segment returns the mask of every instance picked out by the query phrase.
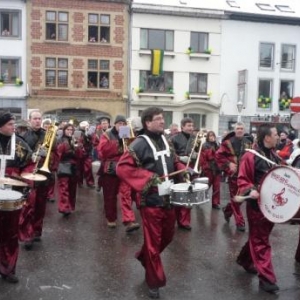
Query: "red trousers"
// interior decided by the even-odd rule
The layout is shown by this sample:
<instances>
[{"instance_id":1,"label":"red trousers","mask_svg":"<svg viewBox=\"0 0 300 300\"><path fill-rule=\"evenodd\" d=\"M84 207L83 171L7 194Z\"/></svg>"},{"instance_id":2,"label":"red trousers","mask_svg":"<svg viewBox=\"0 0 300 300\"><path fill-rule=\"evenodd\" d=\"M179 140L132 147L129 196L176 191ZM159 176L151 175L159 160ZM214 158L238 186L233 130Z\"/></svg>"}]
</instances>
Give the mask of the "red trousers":
<instances>
[{"instance_id":1,"label":"red trousers","mask_svg":"<svg viewBox=\"0 0 300 300\"><path fill-rule=\"evenodd\" d=\"M259 278L264 281L268 281L271 283L276 283L276 278L271 259L271 247L269 241L269 237L274 226L274 224L267 220L260 211L258 211L252 208L250 203L247 203L247 214L249 226L249 237L247 242L242 249L237 259L238 263L246 268L248 268L254 265L258 273Z\"/></svg>"},{"instance_id":2,"label":"red trousers","mask_svg":"<svg viewBox=\"0 0 300 300\"><path fill-rule=\"evenodd\" d=\"M45 216L48 191L48 186L40 186L33 188L30 192L26 203L23 207L20 218L19 227L19 239L22 241L32 241L36 237L40 237L42 234L43 221Z\"/></svg>"},{"instance_id":3,"label":"red trousers","mask_svg":"<svg viewBox=\"0 0 300 300\"><path fill-rule=\"evenodd\" d=\"M19 219L21 210L17 210L13 211L0 211L0 273L4 275L15 274L16 266L19 250L18 239Z\"/></svg>"},{"instance_id":4,"label":"red trousers","mask_svg":"<svg viewBox=\"0 0 300 300\"><path fill-rule=\"evenodd\" d=\"M228 180L230 196L230 203L227 204L224 211L226 215L230 217L233 213L234 219L235 217L235 222L237 226L245 226L245 221L242 213L240 208L241 204L234 201L233 202L234 197L237 193L238 189L237 182L237 177L229 177Z\"/></svg>"},{"instance_id":5,"label":"red trousers","mask_svg":"<svg viewBox=\"0 0 300 300\"><path fill-rule=\"evenodd\" d=\"M182 207L180 206L176 206L175 209L176 216L177 222L179 226L186 226L190 225L191 221L191 208Z\"/></svg>"},{"instance_id":6,"label":"red trousers","mask_svg":"<svg viewBox=\"0 0 300 300\"><path fill-rule=\"evenodd\" d=\"M47 200L52 199L56 198L55 197L55 173L53 173L51 178L49 182L48 189Z\"/></svg>"},{"instance_id":7,"label":"red trousers","mask_svg":"<svg viewBox=\"0 0 300 300\"><path fill-rule=\"evenodd\" d=\"M145 274L147 285L151 288L158 288L166 285L166 279L160 255L165 248L169 245L173 238L175 230L175 223L176 219L174 209L169 209L150 207L142 207L140 211L143 223L144 243L141 250L136 253L136 257L141 263L144 266L146 274Z\"/></svg>"},{"instance_id":8,"label":"red trousers","mask_svg":"<svg viewBox=\"0 0 300 300\"><path fill-rule=\"evenodd\" d=\"M135 216L134 212L132 208L133 203L134 193L133 189L126 183L123 181L121 181L119 187L119 195L121 204L122 220L122 221L125 225L131 222L135 222Z\"/></svg>"},{"instance_id":9,"label":"red trousers","mask_svg":"<svg viewBox=\"0 0 300 300\"><path fill-rule=\"evenodd\" d=\"M80 161L79 179L79 184L83 185L84 181L84 177L87 185L93 185L95 184L94 177L92 171L92 159L89 155L88 157L83 157L81 163Z\"/></svg>"},{"instance_id":10,"label":"red trousers","mask_svg":"<svg viewBox=\"0 0 300 300\"><path fill-rule=\"evenodd\" d=\"M207 171L205 171L204 174L205 177L208 177L209 181L209 187L213 186L212 187L212 205L219 205L220 203L220 188L221 178L221 174L214 175L213 172Z\"/></svg>"},{"instance_id":11,"label":"red trousers","mask_svg":"<svg viewBox=\"0 0 300 300\"><path fill-rule=\"evenodd\" d=\"M297 249L295 255L295 260L300 263L300 231L299 234L299 239Z\"/></svg>"},{"instance_id":12,"label":"red trousers","mask_svg":"<svg viewBox=\"0 0 300 300\"><path fill-rule=\"evenodd\" d=\"M119 188L120 180L117 176L105 174L102 177L104 205L105 215L108 222L115 222L117 219L117 197Z\"/></svg>"},{"instance_id":13,"label":"red trousers","mask_svg":"<svg viewBox=\"0 0 300 300\"><path fill-rule=\"evenodd\" d=\"M76 175L72 176L58 177L58 192L59 196L58 205L58 211L64 213L69 213L75 210L76 196L78 179Z\"/></svg>"}]
</instances>

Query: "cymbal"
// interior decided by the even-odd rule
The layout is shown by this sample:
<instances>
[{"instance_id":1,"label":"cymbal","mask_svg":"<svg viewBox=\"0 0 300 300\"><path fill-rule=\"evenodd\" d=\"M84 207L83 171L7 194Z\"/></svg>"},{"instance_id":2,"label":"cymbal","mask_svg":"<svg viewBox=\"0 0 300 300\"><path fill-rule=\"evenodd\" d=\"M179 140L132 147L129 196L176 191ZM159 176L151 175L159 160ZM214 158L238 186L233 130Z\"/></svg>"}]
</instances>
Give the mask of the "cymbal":
<instances>
[{"instance_id":1,"label":"cymbal","mask_svg":"<svg viewBox=\"0 0 300 300\"><path fill-rule=\"evenodd\" d=\"M22 173L21 176L22 178L34 181L44 181L48 178L47 177L41 174L27 173Z\"/></svg>"},{"instance_id":2,"label":"cymbal","mask_svg":"<svg viewBox=\"0 0 300 300\"><path fill-rule=\"evenodd\" d=\"M0 184L10 185L15 186L28 186L28 184L19 180L14 179L6 177L2 178L0 178Z\"/></svg>"}]
</instances>

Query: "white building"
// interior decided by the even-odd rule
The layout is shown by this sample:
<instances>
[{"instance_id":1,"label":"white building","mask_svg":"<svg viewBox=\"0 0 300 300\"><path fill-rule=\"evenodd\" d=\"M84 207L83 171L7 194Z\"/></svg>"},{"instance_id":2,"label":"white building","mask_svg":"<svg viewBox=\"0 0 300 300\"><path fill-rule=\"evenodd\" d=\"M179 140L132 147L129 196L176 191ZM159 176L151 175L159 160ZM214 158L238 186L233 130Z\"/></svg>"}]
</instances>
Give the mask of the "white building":
<instances>
[{"instance_id":1,"label":"white building","mask_svg":"<svg viewBox=\"0 0 300 300\"><path fill-rule=\"evenodd\" d=\"M161 105L166 112L167 123L179 123L184 116L190 116L195 119L196 127L209 128L220 134L231 127L237 120L238 111L237 104L240 103L242 119L248 126L255 115L268 121L280 114L279 121L288 118L290 114L289 99L300 95L300 91L296 84L299 80L299 50L298 42L300 18L300 6L297 1L279 0L266 0L262 1L250 0L216 0L212 1L206 0L135 0L132 6L132 42L131 85L132 92L131 115L138 115L141 110L151 105ZM151 49L165 49L163 66L165 77L163 82L155 81L150 73ZM189 46L193 46L192 53L187 54Z\"/></svg>"},{"instance_id":2,"label":"white building","mask_svg":"<svg viewBox=\"0 0 300 300\"><path fill-rule=\"evenodd\" d=\"M1 0L0 3L0 66L0 110L3 109L7 110L16 115L17 118L26 118L26 98L27 94L26 81L26 0Z\"/></svg>"},{"instance_id":3,"label":"white building","mask_svg":"<svg viewBox=\"0 0 300 300\"><path fill-rule=\"evenodd\" d=\"M194 118L196 128L211 128L218 131L220 96L219 92L220 80L221 22L223 12L216 10L195 8L191 9L178 1L165 1L166 5L161 5L159 1L148 1L134 1L132 8L132 47L131 80L132 99L131 104L131 115L136 116L144 109L149 106L155 105L163 107L165 111L165 117L167 125L171 123L179 123L183 117L188 116ZM163 76L151 76L151 53L150 49L164 49L163 64ZM192 46L192 51L188 50Z\"/></svg>"}]
</instances>

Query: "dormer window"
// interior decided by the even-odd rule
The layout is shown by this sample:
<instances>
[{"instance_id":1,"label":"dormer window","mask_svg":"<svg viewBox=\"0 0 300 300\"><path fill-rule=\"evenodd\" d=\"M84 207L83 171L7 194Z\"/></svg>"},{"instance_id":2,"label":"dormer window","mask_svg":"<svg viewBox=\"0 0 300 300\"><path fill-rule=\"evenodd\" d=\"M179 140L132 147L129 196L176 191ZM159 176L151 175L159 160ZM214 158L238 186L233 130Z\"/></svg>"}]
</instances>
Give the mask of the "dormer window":
<instances>
[{"instance_id":1,"label":"dormer window","mask_svg":"<svg viewBox=\"0 0 300 300\"><path fill-rule=\"evenodd\" d=\"M260 9L264 11L275 11L275 10L271 5L262 3L256 3L256 6Z\"/></svg>"}]
</instances>

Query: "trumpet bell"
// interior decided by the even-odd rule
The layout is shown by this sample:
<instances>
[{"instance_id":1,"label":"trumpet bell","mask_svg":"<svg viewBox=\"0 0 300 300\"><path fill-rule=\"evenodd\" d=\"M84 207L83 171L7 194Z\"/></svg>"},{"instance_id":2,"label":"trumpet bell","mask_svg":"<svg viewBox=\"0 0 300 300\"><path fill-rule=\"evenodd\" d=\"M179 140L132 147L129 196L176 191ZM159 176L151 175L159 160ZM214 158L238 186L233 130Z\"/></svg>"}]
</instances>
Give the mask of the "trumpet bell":
<instances>
[{"instance_id":1,"label":"trumpet bell","mask_svg":"<svg viewBox=\"0 0 300 300\"><path fill-rule=\"evenodd\" d=\"M0 184L15 186L21 186L25 187L29 185L28 184L22 181L6 177L2 178L0 178Z\"/></svg>"},{"instance_id":2,"label":"trumpet bell","mask_svg":"<svg viewBox=\"0 0 300 300\"><path fill-rule=\"evenodd\" d=\"M48 178L47 177L41 174L27 173L22 173L21 176L22 178L34 181L44 181Z\"/></svg>"}]
</instances>

